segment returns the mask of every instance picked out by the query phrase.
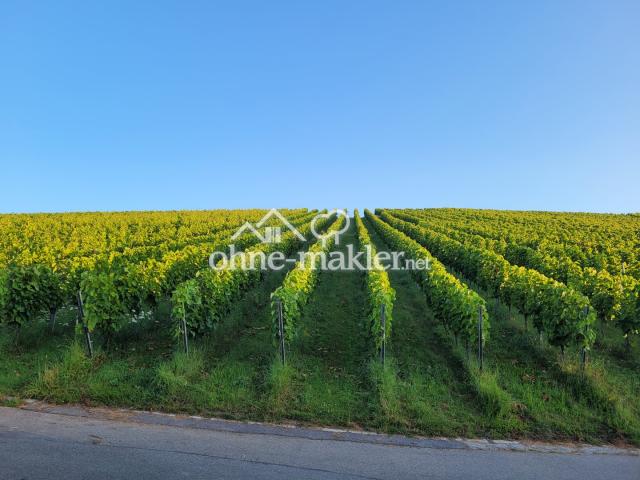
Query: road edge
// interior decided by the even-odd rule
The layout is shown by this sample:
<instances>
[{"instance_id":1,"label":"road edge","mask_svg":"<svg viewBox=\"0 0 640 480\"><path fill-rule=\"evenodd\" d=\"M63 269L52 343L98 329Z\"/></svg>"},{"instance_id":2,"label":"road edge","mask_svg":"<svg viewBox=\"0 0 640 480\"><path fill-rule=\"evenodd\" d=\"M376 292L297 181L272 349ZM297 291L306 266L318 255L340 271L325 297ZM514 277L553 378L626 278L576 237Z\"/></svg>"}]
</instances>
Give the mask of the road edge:
<instances>
[{"instance_id":1,"label":"road edge","mask_svg":"<svg viewBox=\"0 0 640 480\"><path fill-rule=\"evenodd\" d=\"M97 420L108 420L140 424L227 432L236 434L273 435L316 440L328 440L405 447L432 449L455 449L528 452L587 455L613 455L640 456L640 449L629 447L622 448L611 445L594 445L574 443L550 443L534 441L452 438L438 437L413 437L347 429L266 423L262 422L240 421L147 411L71 405L55 405L36 400L26 400L18 407L2 407L62 416L81 417Z\"/></svg>"}]
</instances>

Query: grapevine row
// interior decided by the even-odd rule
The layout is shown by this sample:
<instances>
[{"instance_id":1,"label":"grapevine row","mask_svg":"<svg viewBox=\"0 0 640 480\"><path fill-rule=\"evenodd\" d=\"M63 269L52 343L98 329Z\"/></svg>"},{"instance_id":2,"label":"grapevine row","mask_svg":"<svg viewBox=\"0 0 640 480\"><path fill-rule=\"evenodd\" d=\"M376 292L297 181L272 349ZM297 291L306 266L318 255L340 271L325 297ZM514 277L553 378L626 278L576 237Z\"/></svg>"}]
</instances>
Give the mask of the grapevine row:
<instances>
[{"instance_id":1,"label":"grapevine row","mask_svg":"<svg viewBox=\"0 0 640 480\"><path fill-rule=\"evenodd\" d=\"M501 242L479 235L447 227L432 219L409 214L402 211L391 211L393 216L441 233L450 237L454 236L464 244L491 250L501 255L511 263L536 270L545 275L565 284L588 297L599 318L606 321L615 321L626 335L640 332L640 304L638 300L640 293L640 282L627 275L614 276L605 270L598 271L590 267L582 268L568 257L559 256L552 257L526 246Z\"/></svg>"},{"instance_id":2,"label":"grapevine row","mask_svg":"<svg viewBox=\"0 0 640 480\"><path fill-rule=\"evenodd\" d=\"M512 265L497 253L484 249L465 245L444 235L397 218L383 210L379 215L389 225L398 229L429 249L446 264L457 270L491 294L500 298L504 303L515 307L524 315L531 318L538 331L545 333L550 344L558 346L563 350L568 344L576 344L586 349L591 347L595 339L595 333L592 326L596 318L586 297L563 284L547 277L534 270Z\"/></svg>"},{"instance_id":3,"label":"grapevine row","mask_svg":"<svg viewBox=\"0 0 640 480\"><path fill-rule=\"evenodd\" d=\"M377 251L370 238L368 231L356 209L354 214L360 250L367 257L371 259L371 268L366 270L366 282L368 297L368 315L370 332L375 342L376 349L380 350L383 345L383 338L389 339L391 336L393 315L392 315L396 292L391 286L387 272L377 256ZM384 316L384 332L382 324L382 315Z\"/></svg>"},{"instance_id":4,"label":"grapevine row","mask_svg":"<svg viewBox=\"0 0 640 480\"><path fill-rule=\"evenodd\" d=\"M416 241L369 211L365 209L365 215L378 233L389 246L399 252L404 252L408 259L419 260L429 260L429 269L413 269L412 274L426 296L427 303L434 312L437 319L441 321L448 331L472 344L477 342L478 322L481 314L483 321L483 341L488 338L489 326L489 319L484 299L447 271L443 264L433 257L430 252Z\"/></svg>"},{"instance_id":5,"label":"grapevine row","mask_svg":"<svg viewBox=\"0 0 640 480\"><path fill-rule=\"evenodd\" d=\"M640 223L634 215L589 215L530 212L493 212L469 210L426 209L400 211L437 221L452 226L457 230L495 240L501 244L511 244L524 246L552 258L568 258L583 268L591 267L597 270L606 270L613 275L628 274L640 279L640 256L639 241Z\"/></svg>"}]
</instances>

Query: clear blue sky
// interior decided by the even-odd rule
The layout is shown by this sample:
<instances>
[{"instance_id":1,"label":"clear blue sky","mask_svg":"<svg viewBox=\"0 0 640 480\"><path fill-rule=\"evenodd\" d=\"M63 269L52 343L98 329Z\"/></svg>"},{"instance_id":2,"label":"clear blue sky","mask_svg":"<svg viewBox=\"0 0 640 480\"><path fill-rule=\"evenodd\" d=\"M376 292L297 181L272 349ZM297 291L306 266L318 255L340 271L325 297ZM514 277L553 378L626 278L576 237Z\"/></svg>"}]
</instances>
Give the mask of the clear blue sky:
<instances>
[{"instance_id":1,"label":"clear blue sky","mask_svg":"<svg viewBox=\"0 0 640 480\"><path fill-rule=\"evenodd\" d=\"M321 1L224 2L204 1L5 1L0 4L0 212L269 207L376 207L459 207L640 212L640 1L427 2Z\"/></svg>"}]
</instances>

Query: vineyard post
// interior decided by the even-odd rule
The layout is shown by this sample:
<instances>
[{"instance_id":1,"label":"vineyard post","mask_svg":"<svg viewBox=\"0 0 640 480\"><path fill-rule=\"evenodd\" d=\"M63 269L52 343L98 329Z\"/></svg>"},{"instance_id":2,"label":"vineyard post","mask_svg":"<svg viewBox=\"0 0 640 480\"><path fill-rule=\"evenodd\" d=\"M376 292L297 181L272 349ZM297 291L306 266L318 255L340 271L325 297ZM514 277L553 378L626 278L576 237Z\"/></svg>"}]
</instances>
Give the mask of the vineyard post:
<instances>
[{"instance_id":1,"label":"vineyard post","mask_svg":"<svg viewBox=\"0 0 640 480\"><path fill-rule=\"evenodd\" d=\"M583 346L581 352L581 371L584 373L587 361L587 350L585 346ZM586 306L583 311L585 319L588 317L590 309L589 306Z\"/></svg>"},{"instance_id":2,"label":"vineyard post","mask_svg":"<svg viewBox=\"0 0 640 480\"><path fill-rule=\"evenodd\" d=\"M185 309L184 304L183 302L182 317L182 326L184 342L185 353L188 355L189 354L188 335Z\"/></svg>"},{"instance_id":3,"label":"vineyard post","mask_svg":"<svg viewBox=\"0 0 640 480\"><path fill-rule=\"evenodd\" d=\"M55 310L50 310L50 320L49 325L50 323L50 329L51 333L53 333L55 329L56 317L57 313L57 309L53 309Z\"/></svg>"},{"instance_id":4,"label":"vineyard post","mask_svg":"<svg viewBox=\"0 0 640 480\"><path fill-rule=\"evenodd\" d=\"M383 302L381 305L381 313L380 320L382 331L382 338L380 354L380 359L383 367L385 363L386 349L386 316L385 305Z\"/></svg>"},{"instance_id":5,"label":"vineyard post","mask_svg":"<svg viewBox=\"0 0 640 480\"><path fill-rule=\"evenodd\" d=\"M77 320L81 322L84 334L88 352L89 357L92 358L93 356L93 346L90 332L87 323L85 322L84 313L83 301L81 291L79 290L77 295L78 309L78 316Z\"/></svg>"},{"instance_id":6,"label":"vineyard post","mask_svg":"<svg viewBox=\"0 0 640 480\"><path fill-rule=\"evenodd\" d=\"M284 326L283 310L282 306L282 302L280 298L276 298L276 303L278 326L279 345L280 351L280 356L282 364L284 365L286 361L285 345Z\"/></svg>"},{"instance_id":7,"label":"vineyard post","mask_svg":"<svg viewBox=\"0 0 640 480\"><path fill-rule=\"evenodd\" d=\"M484 370L483 369L483 317L482 306L479 306L478 313L479 317L478 318L478 359L480 371Z\"/></svg>"}]
</instances>

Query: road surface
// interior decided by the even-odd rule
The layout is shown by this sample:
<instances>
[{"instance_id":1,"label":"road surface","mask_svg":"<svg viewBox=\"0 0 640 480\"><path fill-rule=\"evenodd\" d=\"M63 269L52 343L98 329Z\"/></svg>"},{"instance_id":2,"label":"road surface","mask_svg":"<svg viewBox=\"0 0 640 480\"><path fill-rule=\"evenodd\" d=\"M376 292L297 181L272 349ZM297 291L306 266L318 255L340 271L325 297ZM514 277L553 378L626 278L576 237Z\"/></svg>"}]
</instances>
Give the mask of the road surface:
<instances>
[{"instance_id":1,"label":"road surface","mask_svg":"<svg viewBox=\"0 0 640 480\"><path fill-rule=\"evenodd\" d=\"M0 480L37 479L91 479L210 479L214 478L237 479L443 479L508 480L545 479L582 480L595 479L640 480L640 457L636 451L586 449L577 453L549 453L563 450L550 445L547 452L493 447L491 443L479 445L451 440L427 440L419 442L403 437L361 434L346 435L328 430L269 427L251 424L147 414L136 417L114 414L106 416L72 408L57 413L0 407Z\"/></svg>"}]
</instances>

